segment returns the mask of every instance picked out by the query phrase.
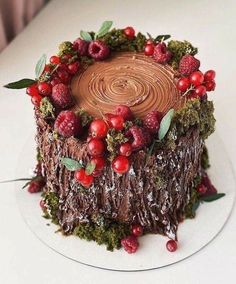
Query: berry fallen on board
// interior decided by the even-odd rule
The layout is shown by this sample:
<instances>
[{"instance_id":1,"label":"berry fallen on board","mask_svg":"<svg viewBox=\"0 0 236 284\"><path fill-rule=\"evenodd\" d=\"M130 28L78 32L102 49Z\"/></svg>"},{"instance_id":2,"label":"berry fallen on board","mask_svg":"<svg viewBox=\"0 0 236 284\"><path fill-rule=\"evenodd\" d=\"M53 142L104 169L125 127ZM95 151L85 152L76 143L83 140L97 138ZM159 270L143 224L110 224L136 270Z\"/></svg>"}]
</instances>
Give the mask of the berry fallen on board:
<instances>
[{"instance_id":1,"label":"berry fallen on board","mask_svg":"<svg viewBox=\"0 0 236 284\"><path fill-rule=\"evenodd\" d=\"M88 50L89 42L84 40L80 38L76 39L73 43L73 49L77 51L80 56L84 56L88 55Z\"/></svg>"},{"instance_id":2,"label":"berry fallen on board","mask_svg":"<svg viewBox=\"0 0 236 284\"><path fill-rule=\"evenodd\" d=\"M89 55L96 60L102 60L106 59L109 55L110 54L110 50L108 46L103 42L99 40L95 40L97 41L93 41L89 44L88 51Z\"/></svg>"},{"instance_id":3,"label":"berry fallen on board","mask_svg":"<svg viewBox=\"0 0 236 284\"><path fill-rule=\"evenodd\" d=\"M204 81L211 81L215 79L216 73L214 70L209 70L205 72L204 77Z\"/></svg>"},{"instance_id":4,"label":"berry fallen on board","mask_svg":"<svg viewBox=\"0 0 236 284\"><path fill-rule=\"evenodd\" d=\"M50 63L56 65L58 65L60 62L60 57L53 55L55 56L51 56L50 59Z\"/></svg>"},{"instance_id":5,"label":"berry fallen on board","mask_svg":"<svg viewBox=\"0 0 236 284\"><path fill-rule=\"evenodd\" d=\"M73 111L66 110L59 113L58 117L57 117L54 125L54 129L62 136L66 138L73 136L78 136L80 133L82 128L81 124L80 119Z\"/></svg>"},{"instance_id":6,"label":"berry fallen on board","mask_svg":"<svg viewBox=\"0 0 236 284\"><path fill-rule=\"evenodd\" d=\"M131 227L132 231L132 234L137 237L139 237L143 235L143 227L140 225L132 225L132 229Z\"/></svg>"},{"instance_id":7,"label":"berry fallen on board","mask_svg":"<svg viewBox=\"0 0 236 284\"><path fill-rule=\"evenodd\" d=\"M148 113L144 119L144 126L151 132L149 133L156 134L158 131L160 126L160 122L162 117L162 113L161 113L157 111L150 111L152 112Z\"/></svg>"},{"instance_id":8,"label":"berry fallen on board","mask_svg":"<svg viewBox=\"0 0 236 284\"><path fill-rule=\"evenodd\" d=\"M118 156L112 161L112 168L116 173L123 174L127 172L128 172L129 168L130 168L130 164L128 158L124 156L120 156L122 155Z\"/></svg>"},{"instance_id":9,"label":"berry fallen on board","mask_svg":"<svg viewBox=\"0 0 236 284\"><path fill-rule=\"evenodd\" d=\"M36 83L32 85L28 87L27 86L26 92L29 96L33 97L34 96L39 95L39 93L37 83Z\"/></svg>"},{"instance_id":10,"label":"berry fallen on board","mask_svg":"<svg viewBox=\"0 0 236 284\"><path fill-rule=\"evenodd\" d=\"M139 150L144 147L149 145L151 142L151 136L147 129L134 125L136 126L133 126L127 131L126 135L131 138L132 142L132 149L135 150Z\"/></svg>"},{"instance_id":11,"label":"berry fallen on board","mask_svg":"<svg viewBox=\"0 0 236 284\"><path fill-rule=\"evenodd\" d=\"M121 240L121 244L123 248L124 248L127 253L132 254L130 253L135 253L137 250L139 246L139 244L137 238L135 236L131 235L131 236L126 237Z\"/></svg>"},{"instance_id":12,"label":"berry fallen on board","mask_svg":"<svg viewBox=\"0 0 236 284\"><path fill-rule=\"evenodd\" d=\"M205 86L207 91L214 91L216 86L216 84L214 80L210 81L208 81L204 82L204 86Z\"/></svg>"},{"instance_id":13,"label":"berry fallen on board","mask_svg":"<svg viewBox=\"0 0 236 284\"><path fill-rule=\"evenodd\" d=\"M97 138L105 138L107 134L108 130L108 128L107 124L104 120L100 119L96 119L92 121L90 125L90 132L92 136L92 137Z\"/></svg>"},{"instance_id":14,"label":"berry fallen on board","mask_svg":"<svg viewBox=\"0 0 236 284\"><path fill-rule=\"evenodd\" d=\"M127 37L127 38L131 40L132 39L135 37L135 31L133 27L126 27L123 31L123 32Z\"/></svg>"},{"instance_id":15,"label":"berry fallen on board","mask_svg":"<svg viewBox=\"0 0 236 284\"><path fill-rule=\"evenodd\" d=\"M169 240L166 244L166 246L167 250L171 252L175 252L176 251L178 246L177 247L177 242L173 240Z\"/></svg>"},{"instance_id":16,"label":"berry fallen on board","mask_svg":"<svg viewBox=\"0 0 236 284\"><path fill-rule=\"evenodd\" d=\"M204 76L202 72L200 71L196 71L192 73L189 77L190 83L194 85L196 87L202 84L204 80Z\"/></svg>"},{"instance_id":17,"label":"berry fallen on board","mask_svg":"<svg viewBox=\"0 0 236 284\"><path fill-rule=\"evenodd\" d=\"M190 86L190 82L188 78L186 77L182 77L184 78L180 78L177 82L177 88L180 92L184 92L187 91L187 90Z\"/></svg>"},{"instance_id":18,"label":"berry fallen on board","mask_svg":"<svg viewBox=\"0 0 236 284\"><path fill-rule=\"evenodd\" d=\"M72 102L72 98L70 88L66 85L62 83L60 83L56 85L52 88L52 93L51 98L54 105L59 108L63 109L69 106Z\"/></svg>"},{"instance_id":19,"label":"berry fallen on board","mask_svg":"<svg viewBox=\"0 0 236 284\"><path fill-rule=\"evenodd\" d=\"M44 200L40 200L40 203L39 204L41 209L44 211L47 209L46 206L45 201Z\"/></svg>"},{"instance_id":20,"label":"berry fallen on board","mask_svg":"<svg viewBox=\"0 0 236 284\"><path fill-rule=\"evenodd\" d=\"M118 115L122 116L123 117L125 121L130 120L134 119L133 118L133 115L131 110L128 106L124 105L117 105L115 108L115 114Z\"/></svg>"},{"instance_id":21,"label":"berry fallen on board","mask_svg":"<svg viewBox=\"0 0 236 284\"><path fill-rule=\"evenodd\" d=\"M32 104L36 107L39 107L40 105L41 99L42 101L42 96L41 96L38 94L33 96L32 95L31 100Z\"/></svg>"},{"instance_id":22,"label":"berry fallen on board","mask_svg":"<svg viewBox=\"0 0 236 284\"><path fill-rule=\"evenodd\" d=\"M144 52L146 56L152 56L154 52L154 49L155 47L153 43L151 44L146 44L146 46L144 48Z\"/></svg>"},{"instance_id":23,"label":"berry fallen on board","mask_svg":"<svg viewBox=\"0 0 236 284\"><path fill-rule=\"evenodd\" d=\"M185 54L181 59L179 63L179 69L178 69L181 75L188 76L195 71L197 71L199 69L200 65L200 61L193 56L189 54Z\"/></svg>"},{"instance_id":24,"label":"berry fallen on board","mask_svg":"<svg viewBox=\"0 0 236 284\"><path fill-rule=\"evenodd\" d=\"M131 155L132 151L132 145L128 142L124 142L126 143L122 143L119 148L119 151L120 155L125 156L127 157Z\"/></svg>"},{"instance_id":25,"label":"berry fallen on board","mask_svg":"<svg viewBox=\"0 0 236 284\"><path fill-rule=\"evenodd\" d=\"M78 72L80 65L81 64L77 61L74 62L69 64L67 67L68 72L72 75L76 74Z\"/></svg>"},{"instance_id":26,"label":"berry fallen on board","mask_svg":"<svg viewBox=\"0 0 236 284\"><path fill-rule=\"evenodd\" d=\"M169 62L172 56L172 53L168 50L167 49L166 44L163 42L157 44L154 50L153 57L156 62L161 64L165 64Z\"/></svg>"},{"instance_id":27,"label":"berry fallen on board","mask_svg":"<svg viewBox=\"0 0 236 284\"><path fill-rule=\"evenodd\" d=\"M100 139L96 138L92 138L88 143L87 148L90 155L94 157L103 155L104 154L105 148L104 142Z\"/></svg>"},{"instance_id":28,"label":"berry fallen on board","mask_svg":"<svg viewBox=\"0 0 236 284\"><path fill-rule=\"evenodd\" d=\"M40 82L38 85L38 89L39 93L43 96L48 96L50 95L52 91L52 87L50 83L44 82Z\"/></svg>"}]
</instances>

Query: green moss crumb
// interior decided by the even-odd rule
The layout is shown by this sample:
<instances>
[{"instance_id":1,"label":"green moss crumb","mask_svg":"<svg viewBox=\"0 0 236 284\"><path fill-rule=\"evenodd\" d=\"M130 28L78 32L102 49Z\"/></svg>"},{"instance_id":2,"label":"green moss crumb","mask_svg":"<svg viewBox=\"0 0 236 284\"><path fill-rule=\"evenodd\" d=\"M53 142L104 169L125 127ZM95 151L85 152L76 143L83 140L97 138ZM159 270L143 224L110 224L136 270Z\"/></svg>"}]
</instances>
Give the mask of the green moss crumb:
<instances>
[{"instance_id":1,"label":"green moss crumb","mask_svg":"<svg viewBox=\"0 0 236 284\"><path fill-rule=\"evenodd\" d=\"M118 145L119 145L128 141L128 139L121 131L117 131L114 129L110 129L108 132L106 139L107 145L107 149L110 154L109 156L109 160L113 160L117 153L118 149Z\"/></svg>"},{"instance_id":2,"label":"green moss crumb","mask_svg":"<svg viewBox=\"0 0 236 284\"><path fill-rule=\"evenodd\" d=\"M58 213L59 205L59 198L57 194L53 192L46 192L42 194L43 198L44 201L48 209L44 216L46 218L50 218L54 224L58 224L57 211Z\"/></svg>"},{"instance_id":3,"label":"green moss crumb","mask_svg":"<svg viewBox=\"0 0 236 284\"><path fill-rule=\"evenodd\" d=\"M208 152L208 150L206 146L205 147L204 145L203 150L201 157L201 164L202 168L206 170L207 169L210 167L209 157Z\"/></svg>"},{"instance_id":4,"label":"green moss crumb","mask_svg":"<svg viewBox=\"0 0 236 284\"><path fill-rule=\"evenodd\" d=\"M77 112L80 117L81 121L82 127L85 127L89 125L93 119L93 117L92 116L88 114L88 112L83 109L79 109Z\"/></svg>"},{"instance_id":5,"label":"green moss crumb","mask_svg":"<svg viewBox=\"0 0 236 284\"><path fill-rule=\"evenodd\" d=\"M61 56L65 54L67 54L73 52L73 46L72 42L68 41L64 41L66 42L62 42L59 46L59 50L58 55Z\"/></svg>"},{"instance_id":6,"label":"green moss crumb","mask_svg":"<svg viewBox=\"0 0 236 284\"><path fill-rule=\"evenodd\" d=\"M55 109L51 102L50 101L48 97L44 97L41 101L40 104L40 108L39 106L40 111L42 114L44 118L55 118Z\"/></svg>"},{"instance_id":7,"label":"green moss crumb","mask_svg":"<svg viewBox=\"0 0 236 284\"><path fill-rule=\"evenodd\" d=\"M191 219L195 217L196 213L196 209L198 208L199 204L199 199L198 194L196 189L200 182L201 182L201 178L202 177L198 176L193 180L191 188L191 196L189 201L184 210L184 216L185 218L189 218Z\"/></svg>"}]
</instances>

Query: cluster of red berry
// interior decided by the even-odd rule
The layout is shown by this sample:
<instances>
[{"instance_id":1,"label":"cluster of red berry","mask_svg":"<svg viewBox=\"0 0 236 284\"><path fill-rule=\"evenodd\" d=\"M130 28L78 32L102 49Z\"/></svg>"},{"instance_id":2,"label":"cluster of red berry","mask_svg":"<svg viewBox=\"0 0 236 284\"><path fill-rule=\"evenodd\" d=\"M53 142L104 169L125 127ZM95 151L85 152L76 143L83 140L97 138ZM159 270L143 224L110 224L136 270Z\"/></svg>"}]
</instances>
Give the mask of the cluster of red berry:
<instances>
[{"instance_id":1,"label":"cluster of red berry","mask_svg":"<svg viewBox=\"0 0 236 284\"><path fill-rule=\"evenodd\" d=\"M169 62L172 56L172 53L168 50L166 45L164 42L160 42L156 44L155 43L154 41L149 39L150 40L147 40L144 50L145 55L150 56L152 56L154 60L158 63L163 64L165 64Z\"/></svg>"}]
</instances>

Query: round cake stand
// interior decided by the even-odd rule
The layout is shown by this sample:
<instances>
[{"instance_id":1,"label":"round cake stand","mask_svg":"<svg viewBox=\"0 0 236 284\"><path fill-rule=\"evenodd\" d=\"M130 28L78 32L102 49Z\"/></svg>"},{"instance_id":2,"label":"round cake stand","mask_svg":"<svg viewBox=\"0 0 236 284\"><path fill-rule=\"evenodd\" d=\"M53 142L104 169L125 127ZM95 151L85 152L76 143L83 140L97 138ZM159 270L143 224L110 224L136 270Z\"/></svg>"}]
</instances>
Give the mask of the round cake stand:
<instances>
[{"instance_id":1,"label":"round cake stand","mask_svg":"<svg viewBox=\"0 0 236 284\"><path fill-rule=\"evenodd\" d=\"M134 254L129 255L122 249L111 252L106 250L105 246L100 246L93 242L88 242L77 237L73 236L66 237L57 232L58 227L46 219L42 217L42 212L39 205L40 194L30 194L25 190L21 190L22 184L16 183L16 196L20 211L26 223L34 234L46 245L58 253L72 260L86 265L103 269L122 271L139 271L155 269L170 265L186 259L196 253L207 245L220 233L227 221L233 208L235 196L235 179L231 164L221 140L217 134L213 134L207 142L210 156L211 167L209 173L211 179L218 191L226 193L225 197L210 203L205 203L200 206L197 211L196 218L191 220L187 220L180 224L178 231L178 250L171 254L165 247L168 238L158 235L150 235L144 236L139 239L140 247L138 251ZM34 134L27 141L19 158L19 163L16 177L28 177L29 169L33 167L35 163L35 149Z\"/></svg>"}]
</instances>

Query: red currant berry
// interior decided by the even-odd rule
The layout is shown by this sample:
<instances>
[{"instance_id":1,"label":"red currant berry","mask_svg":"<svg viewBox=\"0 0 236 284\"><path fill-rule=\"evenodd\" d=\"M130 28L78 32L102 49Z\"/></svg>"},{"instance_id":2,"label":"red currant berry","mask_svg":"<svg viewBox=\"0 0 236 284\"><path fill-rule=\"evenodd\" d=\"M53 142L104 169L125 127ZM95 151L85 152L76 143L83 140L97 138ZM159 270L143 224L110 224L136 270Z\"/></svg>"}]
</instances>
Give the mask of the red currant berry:
<instances>
[{"instance_id":1,"label":"red currant berry","mask_svg":"<svg viewBox=\"0 0 236 284\"><path fill-rule=\"evenodd\" d=\"M58 78L59 78L62 83L67 84L69 83L71 78L67 71L62 69L63 70L58 70L57 73Z\"/></svg>"},{"instance_id":2,"label":"red currant berry","mask_svg":"<svg viewBox=\"0 0 236 284\"><path fill-rule=\"evenodd\" d=\"M202 85L198 85L200 86L197 86L193 92L193 96L196 97L203 97L201 96L205 95L206 91L206 87Z\"/></svg>"},{"instance_id":3,"label":"red currant berry","mask_svg":"<svg viewBox=\"0 0 236 284\"><path fill-rule=\"evenodd\" d=\"M144 47L144 52L146 56L152 56L154 52L154 49L155 47L153 43L151 44L146 44L145 49Z\"/></svg>"},{"instance_id":4,"label":"red currant berry","mask_svg":"<svg viewBox=\"0 0 236 284\"><path fill-rule=\"evenodd\" d=\"M105 121L101 119L96 119L92 121L90 125L90 132L93 137L98 138L105 138L107 134L108 130L108 127Z\"/></svg>"},{"instance_id":5,"label":"red currant berry","mask_svg":"<svg viewBox=\"0 0 236 284\"><path fill-rule=\"evenodd\" d=\"M206 81L204 84L204 86L205 86L207 91L214 91L215 89L216 84L214 80L210 81Z\"/></svg>"},{"instance_id":6,"label":"red currant berry","mask_svg":"<svg viewBox=\"0 0 236 284\"><path fill-rule=\"evenodd\" d=\"M166 246L167 250L171 252L175 252L177 249L177 242L173 240L169 240L166 244Z\"/></svg>"},{"instance_id":7,"label":"red currant berry","mask_svg":"<svg viewBox=\"0 0 236 284\"><path fill-rule=\"evenodd\" d=\"M96 171L102 171L104 169L105 165L105 163L106 163L104 158L102 157L95 157L91 159L90 163L94 163L96 165L95 170Z\"/></svg>"},{"instance_id":8,"label":"red currant berry","mask_svg":"<svg viewBox=\"0 0 236 284\"><path fill-rule=\"evenodd\" d=\"M210 81L214 80L216 74L214 70L209 70L205 72L204 77L204 81Z\"/></svg>"},{"instance_id":9,"label":"red currant berry","mask_svg":"<svg viewBox=\"0 0 236 284\"><path fill-rule=\"evenodd\" d=\"M99 139L95 138L94 138L92 139L91 139L87 146L89 154L92 156L99 156L103 155L105 148L103 141Z\"/></svg>"},{"instance_id":10,"label":"red currant berry","mask_svg":"<svg viewBox=\"0 0 236 284\"><path fill-rule=\"evenodd\" d=\"M139 246L139 244L137 238L135 236L131 235L126 237L121 240L121 244L125 251L130 254L136 252Z\"/></svg>"},{"instance_id":11,"label":"red currant berry","mask_svg":"<svg viewBox=\"0 0 236 284\"><path fill-rule=\"evenodd\" d=\"M38 89L40 94L44 96L48 96L50 95L52 91L52 87L51 84L50 84L46 82L40 82L38 85Z\"/></svg>"},{"instance_id":12,"label":"red currant berry","mask_svg":"<svg viewBox=\"0 0 236 284\"><path fill-rule=\"evenodd\" d=\"M92 175L86 175L86 173L82 181L80 182L82 186L86 187L87 188L91 186L93 182L94 178Z\"/></svg>"},{"instance_id":13,"label":"red currant berry","mask_svg":"<svg viewBox=\"0 0 236 284\"><path fill-rule=\"evenodd\" d=\"M200 71L196 71L192 73L189 77L190 83L194 85L196 87L202 84L204 80L204 76L202 72Z\"/></svg>"},{"instance_id":14,"label":"red currant berry","mask_svg":"<svg viewBox=\"0 0 236 284\"><path fill-rule=\"evenodd\" d=\"M190 86L190 82L188 78L184 77L182 78L180 78L177 82L177 89L181 92L185 92Z\"/></svg>"},{"instance_id":15,"label":"red currant berry","mask_svg":"<svg viewBox=\"0 0 236 284\"><path fill-rule=\"evenodd\" d=\"M129 168L130 168L130 164L128 159L126 158L128 157L122 156L117 156L113 161L112 163L112 167L115 172L121 174L128 172Z\"/></svg>"},{"instance_id":16,"label":"red currant berry","mask_svg":"<svg viewBox=\"0 0 236 284\"><path fill-rule=\"evenodd\" d=\"M45 66L43 73L48 72L52 71L51 70L51 66L48 64L46 65Z\"/></svg>"},{"instance_id":17,"label":"red currant berry","mask_svg":"<svg viewBox=\"0 0 236 284\"><path fill-rule=\"evenodd\" d=\"M80 65L78 61L74 61L76 62L71 63L67 66L68 72L73 75L79 70Z\"/></svg>"},{"instance_id":18,"label":"red currant berry","mask_svg":"<svg viewBox=\"0 0 236 284\"><path fill-rule=\"evenodd\" d=\"M152 39L148 39L146 42L146 46L147 45L155 44L154 43Z\"/></svg>"},{"instance_id":19,"label":"red currant berry","mask_svg":"<svg viewBox=\"0 0 236 284\"><path fill-rule=\"evenodd\" d=\"M204 195L207 191L207 187L203 184L199 184L197 188L197 192L201 195Z\"/></svg>"},{"instance_id":20,"label":"red currant berry","mask_svg":"<svg viewBox=\"0 0 236 284\"><path fill-rule=\"evenodd\" d=\"M46 205L44 201L45 200L40 200L40 203L39 204L42 210L45 211L46 209Z\"/></svg>"},{"instance_id":21,"label":"red currant berry","mask_svg":"<svg viewBox=\"0 0 236 284\"><path fill-rule=\"evenodd\" d=\"M126 36L130 39L133 39L135 35L135 31L133 27L126 27L123 31Z\"/></svg>"},{"instance_id":22,"label":"red currant berry","mask_svg":"<svg viewBox=\"0 0 236 284\"><path fill-rule=\"evenodd\" d=\"M74 179L75 178L77 182L80 182L84 179L85 175L85 171L82 167L81 169L75 171L74 175Z\"/></svg>"},{"instance_id":23,"label":"red currant berry","mask_svg":"<svg viewBox=\"0 0 236 284\"><path fill-rule=\"evenodd\" d=\"M138 225L133 225L132 228L132 234L137 237L144 235L143 234L143 230L142 226Z\"/></svg>"},{"instance_id":24,"label":"red currant berry","mask_svg":"<svg viewBox=\"0 0 236 284\"><path fill-rule=\"evenodd\" d=\"M42 101L42 96L38 95L35 95L31 97L31 101L32 103L35 107L39 107L40 105L41 99Z\"/></svg>"},{"instance_id":25,"label":"red currant berry","mask_svg":"<svg viewBox=\"0 0 236 284\"><path fill-rule=\"evenodd\" d=\"M71 60L72 56L71 54L64 54L61 59L61 60L63 63L67 63L69 60L70 58Z\"/></svg>"},{"instance_id":26,"label":"red currant berry","mask_svg":"<svg viewBox=\"0 0 236 284\"><path fill-rule=\"evenodd\" d=\"M124 142L126 143L122 143L120 146L119 151L120 155L124 156L128 156L127 157L131 155L132 151L132 145L128 142Z\"/></svg>"},{"instance_id":27,"label":"red currant berry","mask_svg":"<svg viewBox=\"0 0 236 284\"><path fill-rule=\"evenodd\" d=\"M111 117L110 115L109 121L108 121L111 128L115 128L113 129L120 131L118 130L123 130L124 126L124 120L122 116L116 115L112 115Z\"/></svg>"},{"instance_id":28,"label":"red currant berry","mask_svg":"<svg viewBox=\"0 0 236 284\"><path fill-rule=\"evenodd\" d=\"M38 89L37 84L34 84L32 85L28 87L27 86L26 92L28 95L32 97L32 96L39 95L39 93Z\"/></svg>"},{"instance_id":29,"label":"red currant berry","mask_svg":"<svg viewBox=\"0 0 236 284\"><path fill-rule=\"evenodd\" d=\"M57 56L51 56L50 59L50 63L56 65L58 65L60 62L60 58Z\"/></svg>"}]
</instances>

